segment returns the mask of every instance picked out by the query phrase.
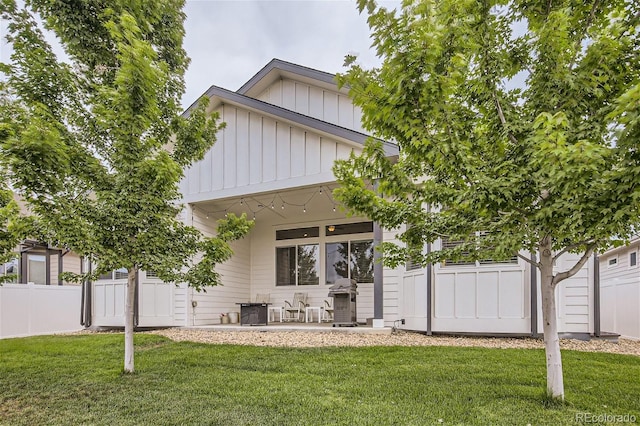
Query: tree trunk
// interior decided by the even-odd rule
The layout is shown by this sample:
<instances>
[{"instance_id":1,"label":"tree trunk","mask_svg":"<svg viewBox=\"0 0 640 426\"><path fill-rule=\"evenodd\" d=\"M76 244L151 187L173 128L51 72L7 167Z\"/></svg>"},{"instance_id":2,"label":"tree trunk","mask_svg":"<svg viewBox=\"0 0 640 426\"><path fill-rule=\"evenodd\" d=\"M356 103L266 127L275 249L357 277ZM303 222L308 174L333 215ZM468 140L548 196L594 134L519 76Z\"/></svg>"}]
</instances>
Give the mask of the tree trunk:
<instances>
[{"instance_id":1,"label":"tree trunk","mask_svg":"<svg viewBox=\"0 0 640 426\"><path fill-rule=\"evenodd\" d=\"M551 249L551 240L548 236L539 247L540 261L543 326L547 373L547 394L554 399L564 400L564 389L562 363L558 333L556 299L555 296L555 286L553 282L553 255Z\"/></svg>"},{"instance_id":2,"label":"tree trunk","mask_svg":"<svg viewBox=\"0 0 640 426\"><path fill-rule=\"evenodd\" d=\"M137 268L133 267L129 268L126 291L125 310L125 330L124 334L125 340L124 369L125 373L134 373L134 312L135 292L137 273Z\"/></svg>"}]
</instances>

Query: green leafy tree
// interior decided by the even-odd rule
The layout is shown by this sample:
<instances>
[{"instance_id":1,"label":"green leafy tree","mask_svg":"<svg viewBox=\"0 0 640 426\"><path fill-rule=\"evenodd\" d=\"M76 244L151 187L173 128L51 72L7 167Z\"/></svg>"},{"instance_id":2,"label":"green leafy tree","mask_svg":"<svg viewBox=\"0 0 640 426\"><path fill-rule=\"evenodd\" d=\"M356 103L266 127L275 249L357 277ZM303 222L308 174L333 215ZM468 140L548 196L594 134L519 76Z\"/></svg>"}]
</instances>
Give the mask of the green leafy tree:
<instances>
[{"instance_id":1,"label":"green leafy tree","mask_svg":"<svg viewBox=\"0 0 640 426\"><path fill-rule=\"evenodd\" d=\"M640 114L640 47L638 37L640 25L640 3L631 0L603 1L493 1L443 0L405 1L397 12L387 10L368 0L358 1L360 11L367 11L374 46L383 62L380 67L366 71L348 56L349 70L340 80L349 86L354 102L363 109L363 125L376 137L397 142L401 151L396 163L385 158L381 146L372 140L361 156L337 163L334 170L342 186L335 195L354 211L365 214L389 229L410 225L399 237L402 245L384 244L385 262L393 267L409 257L427 263L453 258L482 259L508 259L516 253L540 271L544 333L547 361L547 391L553 398L565 398L554 291L558 284L578 272L594 252L633 235L640 219ZM423 256L417 248L442 237L462 244ZM566 271L554 271L554 260L566 252L579 254L579 261Z\"/></svg>"},{"instance_id":2,"label":"green leafy tree","mask_svg":"<svg viewBox=\"0 0 640 426\"><path fill-rule=\"evenodd\" d=\"M297 268L298 274L298 285L315 285L319 284L318 267L318 259L319 245L310 244L308 245L302 245L297 247L297 260L298 264Z\"/></svg>"},{"instance_id":3,"label":"green leafy tree","mask_svg":"<svg viewBox=\"0 0 640 426\"><path fill-rule=\"evenodd\" d=\"M198 289L218 284L220 278L212 268L232 255L228 241L244 237L252 223L233 216L219 223L216 238L206 238L196 229L179 220L182 210L178 185L186 167L202 158L215 141L215 134L223 126L217 123L217 115L207 115L205 99L186 116L180 114L180 97L184 90L184 74L189 61L182 47L184 14L182 0L137 1L91 0L83 2L31 0L19 8L13 0L2 0L2 15L8 22L8 39L13 49L10 64L4 64L11 107L16 113L9 130L2 133L2 159L8 170L12 186L24 197L52 244L66 247L97 262L93 277L115 269L126 268L128 272L125 309L125 372L134 372L133 305L136 279L140 269L153 271L167 282L186 282ZM38 21L55 36L68 57L63 61L57 57L39 27Z\"/></svg>"}]
</instances>

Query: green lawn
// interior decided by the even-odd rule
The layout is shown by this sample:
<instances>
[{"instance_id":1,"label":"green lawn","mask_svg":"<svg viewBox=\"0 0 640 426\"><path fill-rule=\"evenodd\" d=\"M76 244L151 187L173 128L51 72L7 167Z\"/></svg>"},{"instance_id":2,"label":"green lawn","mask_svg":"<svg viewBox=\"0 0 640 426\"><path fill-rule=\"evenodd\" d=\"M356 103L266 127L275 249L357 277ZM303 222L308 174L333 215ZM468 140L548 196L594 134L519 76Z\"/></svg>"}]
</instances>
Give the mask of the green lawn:
<instances>
[{"instance_id":1,"label":"green lawn","mask_svg":"<svg viewBox=\"0 0 640 426\"><path fill-rule=\"evenodd\" d=\"M545 375L543 350L434 347L384 347L295 349L177 343L156 335L136 335L136 375L122 375L123 339L122 334L94 334L0 340L0 424L93 424L116 425L132 424L309 425L334 424L354 425L503 424L572 424L580 413L635 416L640 423L640 357L563 351L567 403L560 405L548 403L544 397Z\"/></svg>"}]
</instances>

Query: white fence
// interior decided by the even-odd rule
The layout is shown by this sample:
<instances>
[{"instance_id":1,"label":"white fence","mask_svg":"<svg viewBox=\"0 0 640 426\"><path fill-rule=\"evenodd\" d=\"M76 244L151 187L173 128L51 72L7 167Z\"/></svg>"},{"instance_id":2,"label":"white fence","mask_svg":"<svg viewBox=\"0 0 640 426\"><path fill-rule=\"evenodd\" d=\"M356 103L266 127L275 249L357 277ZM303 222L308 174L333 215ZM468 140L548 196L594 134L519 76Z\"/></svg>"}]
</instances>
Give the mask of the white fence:
<instances>
[{"instance_id":1,"label":"white fence","mask_svg":"<svg viewBox=\"0 0 640 426\"><path fill-rule=\"evenodd\" d=\"M173 284L166 284L160 281L144 281L139 284L139 304L138 327L161 327L182 324L174 319L176 300L184 290L177 289ZM101 327L124 327L126 281L112 281L100 280L93 283L93 317L92 326Z\"/></svg>"},{"instance_id":2,"label":"white fence","mask_svg":"<svg viewBox=\"0 0 640 426\"><path fill-rule=\"evenodd\" d=\"M18 337L76 331L83 328L80 324L81 296L81 286L52 286L29 284L5 284L0 287L0 338Z\"/></svg>"},{"instance_id":3,"label":"white fence","mask_svg":"<svg viewBox=\"0 0 640 426\"><path fill-rule=\"evenodd\" d=\"M613 332L619 334L624 337L633 339L640 340L640 312L638 307L640 306L640 278L619 279L602 280L600 293L601 301L601 330L607 332Z\"/></svg>"}]
</instances>

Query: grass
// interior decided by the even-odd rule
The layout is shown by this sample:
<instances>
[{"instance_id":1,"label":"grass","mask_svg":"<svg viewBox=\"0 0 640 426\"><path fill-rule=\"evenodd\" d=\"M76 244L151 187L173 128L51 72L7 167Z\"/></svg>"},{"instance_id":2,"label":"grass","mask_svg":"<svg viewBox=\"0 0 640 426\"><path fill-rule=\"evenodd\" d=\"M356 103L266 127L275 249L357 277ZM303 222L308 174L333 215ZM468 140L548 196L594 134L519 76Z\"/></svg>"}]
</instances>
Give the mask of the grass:
<instances>
[{"instance_id":1,"label":"grass","mask_svg":"<svg viewBox=\"0 0 640 426\"><path fill-rule=\"evenodd\" d=\"M136 375L122 375L123 339L121 334L55 336L0 340L0 424L22 425L45 424L117 424L324 425L386 425L481 424L504 425L573 424L581 413L634 416L640 422L640 358L631 356L563 351L566 397L565 404L552 403L545 398L544 352L540 350L437 347L386 347L294 349L177 343L155 335L136 335Z\"/></svg>"}]
</instances>

